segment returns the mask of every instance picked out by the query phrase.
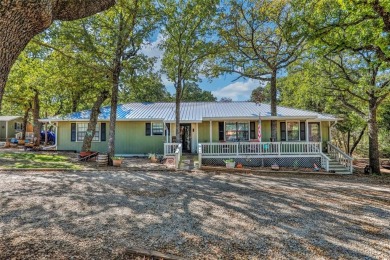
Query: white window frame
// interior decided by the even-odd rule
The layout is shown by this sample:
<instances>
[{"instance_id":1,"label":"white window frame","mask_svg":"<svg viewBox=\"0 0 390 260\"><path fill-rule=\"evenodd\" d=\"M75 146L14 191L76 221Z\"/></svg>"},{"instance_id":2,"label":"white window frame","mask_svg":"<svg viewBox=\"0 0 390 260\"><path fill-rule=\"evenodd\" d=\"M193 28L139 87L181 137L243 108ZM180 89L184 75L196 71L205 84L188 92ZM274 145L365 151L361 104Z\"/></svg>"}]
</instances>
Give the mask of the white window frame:
<instances>
[{"instance_id":1,"label":"white window frame","mask_svg":"<svg viewBox=\"0 0 390 260\"><path fill-rule=\"evenodd\" d=\"M165 136L165 129L164 122L151 122L151 136L161 136ZM153 130L153 126L156 124L161 124L162 126L162 130L161 134L162 133L161 135L159 134L154 134Z\"/></svg>"},{"instance_id":2,"label":"white window frame","mask_svg":"<svg viewBox=\"0 0 390 260\"><path fill-rule=\"evenodd\" d=\"M19 122L15 122L17 126L20 126L18 127L17 127L13 130L18 131L22 131L23 129L23 123Z\"/></svg>"},{"instance_id":3,"label":"white window frame","mask_svg":"<svg viewBox=\"0 0 390 260\"><path fill-rule=\"evenodd\" d=\"M150 131L150 135L144 135L147 136L166 136L166 127L164 122L156 122L151 121L147 122L144 123L148 123L150 123L151 127ZM162 124L163 128L162 134L161 135L157 135L153 134L153 125L155 124ZM145 124L145 126L146 128L146 124Z\"/></svg>"},{"instance_id":4,"label":"white window frame","mask_svg":"<svg viewBox=\"0 0 390 260\"><path fill-rule=\"evenodd\" d=\"M286 142L299 142L301 141L300 136L300 121L298 120L287 120L285 121L286 125ZM292 140L290 141L288 137L288 123L298 123L298 140Z\"/></svg>"},{"instance_id":5,"label":"white window frame","mask_svg":"<svg viewBox=\"0 0 390 260\"><path fill-rule=\"evenodd\" d=\"M83 140L78 140L78 125L81 124L87 124L87 129L88 127L89 122L76 122L76 141L74 142L83 142ZM98 130L99 128L98 140L93 140L92 138L92 142L101 142L101 122L98 122L97 125Z\"/></svg>"},{"instance_id":6,"label":"white window frame","mask_svg":"<svg viewBox=\"0 0 390 260\"><path fill-rule=\"evenodd\" d=\"M229 123L235 123L233 124L240 123L247 123L248 125L248 140L245 140L241 141L240 139L240 142L249 142L250 140L250 121L242 121L236 120L238 121L224 121L224 141L228 140L226 138L226 124ZM236 130L237 132L237 129Z\"/></svg>"}]
</instances>

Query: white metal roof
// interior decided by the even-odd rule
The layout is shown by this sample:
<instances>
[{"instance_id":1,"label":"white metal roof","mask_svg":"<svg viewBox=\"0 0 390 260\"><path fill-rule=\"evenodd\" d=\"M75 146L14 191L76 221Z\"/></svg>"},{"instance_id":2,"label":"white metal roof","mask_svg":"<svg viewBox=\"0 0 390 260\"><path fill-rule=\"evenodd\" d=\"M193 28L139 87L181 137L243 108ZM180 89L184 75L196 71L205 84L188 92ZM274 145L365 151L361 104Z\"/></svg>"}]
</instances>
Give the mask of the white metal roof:
<instances>
[{"instance_id":1,"label":"white metal roof","mask_svg":"<svg viewBox=\"0 0 390 260\"><path fill-rule=\"evenodd\" d=\"M21 118L21 116L0 116L0 121L10 121Z\"/></svg>"},{"instance_id":2,"label":"white metal roof","mask_svg":"<svg viewBox=\"0 0 390 260\"><path fill-rule=\"evenodd\" d=\"M199 122L213 120L246 119L247 120L257 120L259 115L264 119L286 119L290 118L311 119L326 121L333 121L337 120L336 116L297 109L277 106L277 117L271 117L271 110L269 104L257 104L253 102L181 102L181 122ZM175 122L175 103L163 102L150 102L146 103L130 103L118 105L117 114L117 121L156 121ZM66 121L89 120L91 110L84 110L86 111L77 112L62 116L52 117L42 121ZM109 120L110 114L110 106L102 107L99 116L99 120Z\"/></svg>"}]
</instances>

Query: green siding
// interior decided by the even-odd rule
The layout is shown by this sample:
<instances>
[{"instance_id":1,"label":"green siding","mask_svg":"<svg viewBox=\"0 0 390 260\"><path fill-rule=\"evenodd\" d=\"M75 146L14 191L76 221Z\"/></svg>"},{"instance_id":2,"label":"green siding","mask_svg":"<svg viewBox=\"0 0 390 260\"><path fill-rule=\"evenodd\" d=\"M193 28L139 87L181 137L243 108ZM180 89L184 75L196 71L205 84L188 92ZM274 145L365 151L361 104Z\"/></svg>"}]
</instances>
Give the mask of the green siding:
<instances>
[{"instance_id":1,"label":"green siding","mask_svg":"<svg viewBox=\"0 0 390 260\"><path fill-rule=\"evenodd\" d=\"M210 122L203 122L198 124L198 135L199 143L202 143L209 142L210 136L209 138L210 132L209 130Z\"/></svg>"},{"instance_id":2,"label":"green siding","mask_svg":"<svg viewBox=\"0 0 390 260\"><path fill-rule=\"evenodd\" d=\"M321 122L321 129L322 141L324 142L328 142L329 140L329 123L327 122Z\"/></svg>"},{"instance_id":3,"label":"green siding","mask_svg":"<svg viewBox=\"0 0 390 260\"><path fill-rule=\"evenodd\" d=\"M166 140L166 136L145 136L145 122L124 122L118 121L116 129L116 139L115 146L116 154L138 154L157 153L162 154L164 145L163 145ZM79 151L81 150L82 142L70 142L71 129L71 122L59 122L58 133L58 150L74 150ZM210 122L206 121L198 124L198 133L199 143L209 142L210 136ZM107 152L109 129L109 122L106 121L107 141L101 142L92 142L91 150L102 152ZM269 142L271 135L271 120L262 120L262 142ZM212 142L219 142L218 121L212 121ZM327 142L329 139L329 131L328 122L321 122L322 140ZM280 120L277 124L278 141L280 141ZM171 133L175 135L175 125L171 123ZM256 137L257 139L257 133L258 121L255 121L255 125Z\"/></svg>"},{"instance_id":4,"label":"green siding","mask_svg":"<svg viewBox=\"0 0 390 260\"><path fill-rule=\"evenodd\" d=\"M15 138L17 131L15 131L15 127L14 126L16 122L22 123L22 119L17 119L9 121L8 122L8 129L5 121L1 121L0 124L0 140L5 141L6 137L7 128L8 130L8 138Z\"/></svg>"},{"instance_id":5,"label":"green siding","mask_svg":"<svg viewBox=\"0 0 390 260\"><path fill-rule=\"evenodd\" d=\"M115 145L117 154L140 154L157 153L162 154L163 152L164 143L166 139L165 135L159 136L145 136L145 122L117 122L116 131L116 140Z\"/></svg>"},{"instance_id":6,"label":"green siding","mask_svg":"<svg viewBox=\"0 0 390 260\"><path fill-rule=\"evenodd\" d=\"M269 142L271 137L271 121L267 120L263 120L261 121L262 131L262 142ZM257 124L256 125L257 127Z\"/></svg>"},{"instance_id":7,"label":"green siding","mask_svg":"<svg viewBox=\"0 0 390 260\"><path fill-rule=\"evenodd\" d=\"M219 122L217 121L213 121L212 124L212 142L219 142Z\"/></svg>"},{"instance_id":8,"label":"green siding","mask_svg":"<svg viewBox=\"0 0 390 260\"><path fill-rule=\"evenodd\" d=\"M115 154L134 154L163 153L163 144L165 141L165 136L145 136L145 122L117 122L116 128L115 147ZM58 133L58 150L73 150L80 151L82 146L82 142L71 142L71 122L59 122ZM101 142L92 142L91 151L107 152L109 133L109 122L106 122L107 141Z\"/></svg>"},{"instance_id":9,"label":"green siding","mask_svg":"<svg viewBox=\"0 0 390 260\"><path fill-rule=\"evenodd\" d=\"M82 142L72 142L71 139L71 123L77 123L75 122L59 122L58 125L57 140L57 144L58 150L73 150L80 151L82 146ZM107 145L109 128L109 124L110 123L106 122L107 141L103 142L92 142L91 149L92 151L107 152Z\"/></svg>"}]
</instances>

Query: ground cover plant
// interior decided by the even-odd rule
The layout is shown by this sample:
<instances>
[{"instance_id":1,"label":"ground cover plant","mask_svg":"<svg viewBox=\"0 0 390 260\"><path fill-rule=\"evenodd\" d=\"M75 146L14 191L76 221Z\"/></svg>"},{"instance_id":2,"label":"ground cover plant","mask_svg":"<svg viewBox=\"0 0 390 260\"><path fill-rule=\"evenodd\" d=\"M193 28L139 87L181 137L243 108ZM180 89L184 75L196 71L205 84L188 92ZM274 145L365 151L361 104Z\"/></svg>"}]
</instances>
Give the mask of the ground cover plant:
<instances>
[{"instance_id":1,"label":"ground cover plant","mask_svg":"<svg viewBox=\"0 0 390 260\"><path fill-rule=\"evenodd\" d=\"M80 166L70 161L69 157L62 155L53 154L47 153L47 154L28 152L19 152L21 153L14 152L10 153L0 153L0 168L13 169L23 168L30 169L42 168L57 169L76 169L74 170L80 169Z\"/></svg>"}]
</instances>

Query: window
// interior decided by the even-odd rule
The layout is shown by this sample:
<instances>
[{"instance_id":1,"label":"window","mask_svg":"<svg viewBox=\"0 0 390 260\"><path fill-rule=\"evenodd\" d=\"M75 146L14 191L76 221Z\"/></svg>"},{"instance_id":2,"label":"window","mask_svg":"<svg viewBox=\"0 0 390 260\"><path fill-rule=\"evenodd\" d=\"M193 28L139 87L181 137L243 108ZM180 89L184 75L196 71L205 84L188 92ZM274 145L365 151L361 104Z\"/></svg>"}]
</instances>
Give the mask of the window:
<instances>
[{"instance_id":1,"label":"window","mask_svg":"<svg viewBox=\"0 0 390 260\"><path fill-rule=\"evenodd\" d=\"M290 141L299 141L299 122L287 122L287 140Z\"/></svg>"},{"instance_id":2,"label":"window","mask_svg":"<svg viewBox=\"0 0 390 260\"><path fill-rule=\"evenodd\" d=\"M152 123L152 135L163 135L164 128L163 123Z\"/></svg>"},{"instance_id":3,"label":"window","mask_svg":"<svg viewBox=\"0 0 390 260\"><path fill-rule=\"evenodd\" d=\"M146 136L163 135L164 131L164 124L162 123L146 123L145 126L145 134Z\"/></svg>"},{"instance_id":4,"label":"window","mask_svg":"<svg viewBox=\"0 0 390 260\"><path fill-rule=\"evenodd\" d=\"M88 127L88 123L77 123L77 141L82 141L84 140L84 136L86 135ZM96 127L95 134L92 140L93 141L99 141L99 136L100 132L99 129L100 124L97 124Z\"/></svg>"},{"instance_id":5,"label":"window","mask_svg":"<svg viewBox=\"0 0 390 260\"><path fill-rule=\"evenodd\" d=\"M22 131L23 125L23 124L19 122L15 122L15 126L14 127L16 131Z\"/></svg>"},{"instance_id":6,"label":"window","mask_svg":"<svg viewBox=\"0 0 390 260\"><path fill-rule=\"evenodd\" d=\"M244 123L238 122L232 123L234 122L226 122L225 127L225 133L226 141L248 141L249 139L249 123Z\"/></svg>"}]
</instances>

